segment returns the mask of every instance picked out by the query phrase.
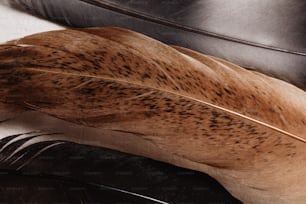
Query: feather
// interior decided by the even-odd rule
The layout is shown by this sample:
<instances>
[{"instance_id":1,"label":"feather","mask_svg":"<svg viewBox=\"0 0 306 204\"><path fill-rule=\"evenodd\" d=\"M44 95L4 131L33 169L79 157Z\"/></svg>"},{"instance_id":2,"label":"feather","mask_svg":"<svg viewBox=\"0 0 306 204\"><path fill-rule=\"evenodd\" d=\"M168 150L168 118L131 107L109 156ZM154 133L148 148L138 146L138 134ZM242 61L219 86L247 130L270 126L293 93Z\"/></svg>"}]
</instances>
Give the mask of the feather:
<instances>
[{"instance_id":1,"label":"feather","mask_svg":"<svg viewBox=\"0 0 306 204\"><path fill-rule=\"evenodd\" d=\"M151 197L142 195L137 193L106 185L98 184L94 182L83 182L79 180L65 177L61 175L56 175L44 174L29 172L20 172L4 170L1 170L0 179L1 177L1 201L5 203L12 203L12 199L16 202L27 203L70 203L74 202L87 203L99 202L102 200L106 203L120 203L124 202L135 203L144 203L167 204L169 203ZM24 186L21 188L18 186Z\"/></svg>"},{"instance_id":2,"label":"feather","mask_svg":"<svg viewBox=\"0 0 306 204\"><path fill-rule=\"evenodd\" d=\"M257 0L247 2L218 0L210 1L206 0L182 1L160 0L159 2L148 0L132 0L128 1L114 0L71 0L67 1L57 0L48 1L42 0L31 1L27 0L11 0L26 8L30 12L50 20L74 27L113 26L122 27L137 31L157 39L168 44L174 44L226 59L246 68L259 71L269 75L289 82L305 90L306 86L305 58L306 54L305 28L306 22L303 17L306 7L306 3L299 0L277 2ZM287 29L283 28L284 23Z\"/></svg>"},{"instance_id":3,"label":"feather","mask_svg":"<svg viewBox=\"0 0 306 204\"><path fill-rule=\"evenodd\" d=\"M1 97L0 112L14 114L16 118L3 123L8 126L17 122L29 128L29 122L44 124L44 128L52 128L63 135L48 135L48 138L110 148L144 156L176 165L208 173L219 181L235 196L247 203L302 203L306 198L304 187L306 180L305 166L306 156L306 95L304 91L292 85L256 72L246 70L221 59L205 55L180 47L171 47L160 42L135 32L119 28L104 28L74 29L48 32L29 36L0 46L0 91Z\"/></svg>"}]
</instances>

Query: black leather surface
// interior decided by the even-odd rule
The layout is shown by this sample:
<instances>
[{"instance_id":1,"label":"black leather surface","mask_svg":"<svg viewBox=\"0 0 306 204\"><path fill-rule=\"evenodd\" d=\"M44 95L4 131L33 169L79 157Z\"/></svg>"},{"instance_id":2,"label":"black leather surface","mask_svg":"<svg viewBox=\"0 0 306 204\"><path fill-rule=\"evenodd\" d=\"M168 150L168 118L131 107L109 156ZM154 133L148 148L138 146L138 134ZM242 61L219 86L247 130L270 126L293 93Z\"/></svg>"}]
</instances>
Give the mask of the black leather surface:
<instances>
[{"instance_id":1,"label":"black leather surface","mask_svg":"<svg viewBox=\"0 0 306 204\"><path fill-rule=\"evenodd\" d=\"M140 197L127 194L101 187L101 188L87 184L80 183L60 177L45 175L34 173L22 173L10 171L1 171L0 177L1 181L0 188L0 203L18 204L31 203L48 204L63 203L68 204L99 203L103 204L116 203L138 203L155 204L161 202L156 202Z\"/></svg>"},{"instance_id":2,"label":"black leather surface","mask_svg":"<svg viewBox=\"0 0 306 204\"><path fill-rule=\"evenodd\" d=\"M128 28L143 33L167 43L184 46L204 53L224 58L247 68L254 69L284 80L296 85L305 90L306 86L306 16L305 12L306 2L302 0L294 0L290 1L284 0L273 1L257 0L247 0L243 1L237 0L230 1L224 0L197 0L183 1L163 0L159 1L149 0L55 0L51 1L45 0L13 0L23 5L33 12L55 21L76 27L107 26L118 26Z\"/></svg>"}]
</instances>

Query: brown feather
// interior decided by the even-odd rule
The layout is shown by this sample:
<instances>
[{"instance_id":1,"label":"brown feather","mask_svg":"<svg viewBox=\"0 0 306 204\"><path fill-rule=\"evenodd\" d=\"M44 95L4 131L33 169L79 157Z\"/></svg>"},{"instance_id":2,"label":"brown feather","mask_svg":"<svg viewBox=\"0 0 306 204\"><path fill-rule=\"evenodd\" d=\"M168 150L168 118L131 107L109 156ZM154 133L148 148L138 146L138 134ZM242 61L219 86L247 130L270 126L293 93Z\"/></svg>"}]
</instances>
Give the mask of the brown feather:
<instances>
[{"instance_id":1,"label":"brown feather","mask_svg":"<svg viewBox=\"0 0 306 204\"><path fill-rule=\"evenodd\" d=\"M0 111L18 111L35 110L76 124L108 131L133 134L127 147L111 147L119 150L139 154L208 173L216 178L237 197L248 203L302 203L306 198L305 184L306 180L306 95L304 91L287 83L256 72L248 71L226 61L202 54L180 47L172 47L137 33L119 28L93 28L56 31L32 35L0 46L0 95L1 93ZM152 151L145 152L132 150L146 143L151 144ZM123 138L115 134L114 140ZM85 138L80 142L87 143ZM100 143L96 145L109 146Z\"/></svg>"}]
</instances>

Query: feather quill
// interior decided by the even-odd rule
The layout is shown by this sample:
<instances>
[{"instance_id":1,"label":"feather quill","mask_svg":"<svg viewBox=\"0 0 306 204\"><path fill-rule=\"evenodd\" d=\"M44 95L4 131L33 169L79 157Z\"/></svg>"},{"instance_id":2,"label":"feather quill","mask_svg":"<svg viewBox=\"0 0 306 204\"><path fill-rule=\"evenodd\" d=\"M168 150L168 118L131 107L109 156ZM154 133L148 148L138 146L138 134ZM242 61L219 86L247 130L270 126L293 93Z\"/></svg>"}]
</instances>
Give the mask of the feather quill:
<instances>
[{"instance_id":1,"label":"feather quill","mask_svg":"<svg viewBox=\"0 0 306 204\"><path fill-rule=\"evenodd\" d=\"M180 47L170 46L135 32L119 28L109 28L70 29L36 34L0 45L0 112L14 114L20 124L28 123L29 113L34 114L38 122L47 120L54 129L64 132L64 136L53 135L49 136L55 140L60 139L79 143L105 147L140 155L208 173L219 181L234 195L246 203L302 203L306 198L305 188L306 176L306 95L304 91L287 83L256 72L246 70L221 59L205 55ZM87 134L75 135L78 129ZM54 124L60 123L62 128Z\"/></svg>"}]
</instances>

